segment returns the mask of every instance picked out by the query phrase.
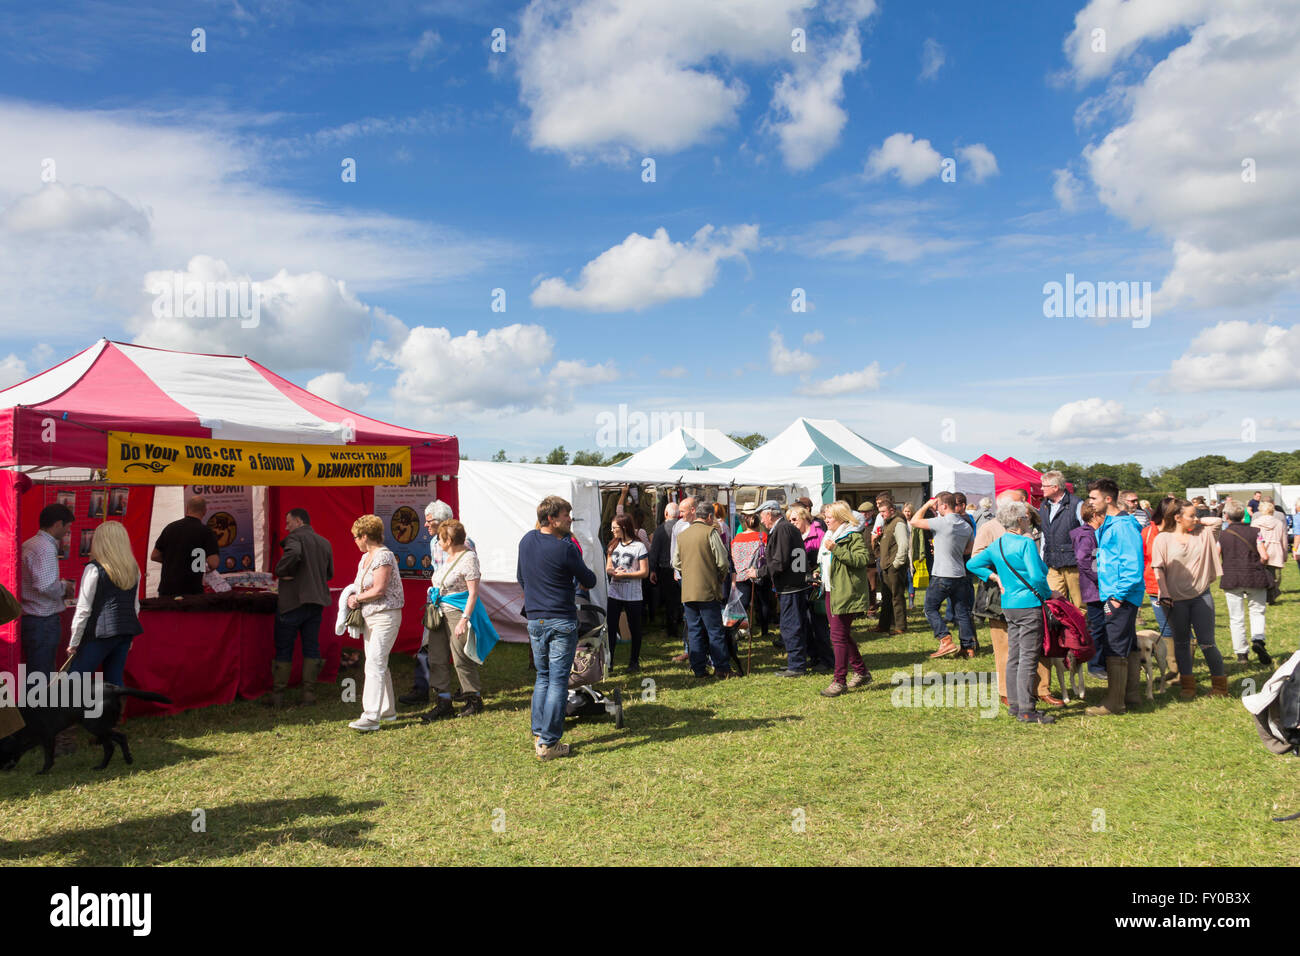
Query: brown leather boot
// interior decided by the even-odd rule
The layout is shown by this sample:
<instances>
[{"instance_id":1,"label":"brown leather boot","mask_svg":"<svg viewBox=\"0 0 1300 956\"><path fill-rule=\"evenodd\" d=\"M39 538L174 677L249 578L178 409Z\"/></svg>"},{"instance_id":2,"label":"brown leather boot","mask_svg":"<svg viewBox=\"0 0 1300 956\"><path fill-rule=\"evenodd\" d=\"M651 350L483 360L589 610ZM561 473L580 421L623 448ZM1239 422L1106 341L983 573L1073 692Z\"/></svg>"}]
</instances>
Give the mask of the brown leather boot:
<instances>
[{"instance_id":1,"label":"brown leather boot","mask_svg":"<svg viewBox=\"0 0 1300 956\"><path fill-rule=\"evenodd\" d=\"M1181 687L1179 696L1181 700L1187 701L1195 699L1197 692L1197 681L1194 675L1180 675L1180 681Z\"/></svg>"},{"instance_id":2,"label":"brown leather boot","mask_svg":"<svg viewBox=\"0 0 1300 956\"><path fill-rule=\"evenodd\" d=\"M1102 716L1126 713L1125 697L1130 667L1128 658L1123 658L1113 655L1106 658L1107 690L1102 705L1086 708L1085 713L1091 716Z\"/></svg>"},{"instance_id":3,"label":"brown leather boot","mask_svg":"<svg viewBox=\"0 0 1300 956\"><path fill-rule=\"evenodd\" d=\"M1225 674L1221 676L1211 676L1211 683L1212 687L1208 695L1211 697L1228 697L1229 693L1227 685L1227 678Z\"/></svg>"},{"instance_id":4,"label":"brown leather boot","mask_svg":"<svg viewBox=\"0 0 1300 956\"><path fill-rule=\"evenodd\" d=\"M1128 665L1124 699L1126 708L1139 707L1143 702L1143 696L1141 690L1142 667L1140 661L1141 654L1135 651L1128 656Z\"/></svg>"},{"instance_id":5,"label":"brown leather boot","mask_svg":"<svg viewBox=\"0 0 1300 956\"><path fill-rule=\"evenodd\" d=\"M954 642L949 634L945 634L940 643L937 650L929 656L934 659L957 655L960 651L960 647Z\"/></svg>"},{"instance_id":6,"label":"brown leather boot","mask_svg":"<svg viewBox=\"0 0 1300 956\"><path fill-rule=\"evenodd\" d=\"M288 662L274 661L272 665L272 680L273 688L272 692L261 700L262 705L274 708L281 708L284 704L284 693L288 685L292 664Z\"/></svg>"},{"instance_id":7,"label":"brown leather boot","mask_svg":"<svg viewBox=\"0 0 1300 956\"><path fill-rule=\"evenodd\" d=\"M322 665L321 659L304 658L302 668L302 680L300 701L302 705L309 706L316 704L316 685Z\"/></svg>"}]
</instances>

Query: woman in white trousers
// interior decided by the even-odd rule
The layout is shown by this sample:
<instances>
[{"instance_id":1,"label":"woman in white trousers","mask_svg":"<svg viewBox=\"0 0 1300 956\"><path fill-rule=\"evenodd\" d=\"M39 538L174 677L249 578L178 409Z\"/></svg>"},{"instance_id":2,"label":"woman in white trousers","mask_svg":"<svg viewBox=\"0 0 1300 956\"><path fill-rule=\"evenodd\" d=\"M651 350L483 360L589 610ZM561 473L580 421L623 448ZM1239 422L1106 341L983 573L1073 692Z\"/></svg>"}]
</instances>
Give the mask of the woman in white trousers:
<instances>
[{"instance_id":1,"label":"woman in white trousers","mask_svg":"<svg viewBox=\"0 0 1300 956\"><path fill-rule=\"evenodd\" d=\"M361 607L364 625L362 631L365 653L365 680L362 696L363 714L348 726L359 731L377 731L382 723L396 720L396 702L387 660L397 638L404 600L401 581L395 556L383 543L384 522L377 515L364 515L356 520L352 528L354 540L362 554L358 568L357 593L348 597L348 608Z\"/></svg>"}]
</instances>

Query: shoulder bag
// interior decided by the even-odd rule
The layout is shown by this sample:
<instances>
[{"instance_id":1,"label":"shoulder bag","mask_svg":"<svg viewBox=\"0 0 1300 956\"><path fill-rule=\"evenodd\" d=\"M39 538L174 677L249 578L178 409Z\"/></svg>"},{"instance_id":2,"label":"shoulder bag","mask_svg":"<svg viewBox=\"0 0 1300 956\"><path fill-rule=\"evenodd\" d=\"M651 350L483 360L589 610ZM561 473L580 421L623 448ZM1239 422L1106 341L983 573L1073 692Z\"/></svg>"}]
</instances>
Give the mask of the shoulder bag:
<instances>
[{"instance_id":1,"label":"shoulder bag","mask_svg":"<svg viewBox=\"0 0 1300 956\"><path fill-rule=\"evenodd\" d=\"M426 630L435 631L441 627L444 619L444 615L438 602L430 602L425 605L423 620L423 626ZM447 577L467 551L462 551L441 576L444 583Z\"/></svg>"}]
</instances>

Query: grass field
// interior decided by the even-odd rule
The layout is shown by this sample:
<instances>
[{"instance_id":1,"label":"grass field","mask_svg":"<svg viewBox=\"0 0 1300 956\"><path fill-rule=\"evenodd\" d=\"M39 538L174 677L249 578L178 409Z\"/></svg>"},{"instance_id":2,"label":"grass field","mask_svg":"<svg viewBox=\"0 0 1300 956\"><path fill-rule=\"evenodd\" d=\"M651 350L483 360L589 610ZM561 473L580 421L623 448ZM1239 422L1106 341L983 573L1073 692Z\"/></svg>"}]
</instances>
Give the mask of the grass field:
<instances>
[{"instance_id":1,"label":"grass field","mask_svg":"<svg viewBox=\"0 0 1300 956\"><path fill-rule=\"evenodd\" d=\"M926 671L993 670L987 649L969 666L925 660L934 643L916 611L907 635L861 643L875 683L834 700L818 696L827 678L787 680L765 675L779 662L769 644L754 645L755 674L742 680L698 683L668 660L676 646L652 631L643 672L634 679L618 670L606 687L621 686L629 702L625 730L605 721L569 722L573 757L542 764L533 755L528 712L531 678L524 646L501 645L483 670L489 710L478 717L426 726L408 716L377 733L361 736L345 726L360 710L321 687L321 705L272 713L252 702L128 722L136 763L128 768L117 755L107 771L91 770L101 752L88 746L60 759L45 778L34 752L0 780L0 862L49 865L220 864L268 865L461 864L927 864L1294 865L1300 861L1292 824L1274 824L1268 817L1300 810L1299 760L1272 756L1262 746L1238 698L1178 702L1176 689L1123 717L1089 718L1073 703L1054 726L1021 726L1005 716L981 719L978 709L894 707L889 676L921 662ZM1269 647L1280 662L1297 648L1300 578L1288 564L1282 603L1268 610ZM1262 683L1266 670L1235 664L1218 588L1218 640L1235 694L1243 677ZM409 687L411 660L394 657L396 687ZM643 678L655 681L655 700L641 700ZM1198 655L1196 673L1206 691L1209 676ZM1105 688L1092 681L1089 703ZM200 809L207 831L195 832Z\"/></svg>"}]
</instances>

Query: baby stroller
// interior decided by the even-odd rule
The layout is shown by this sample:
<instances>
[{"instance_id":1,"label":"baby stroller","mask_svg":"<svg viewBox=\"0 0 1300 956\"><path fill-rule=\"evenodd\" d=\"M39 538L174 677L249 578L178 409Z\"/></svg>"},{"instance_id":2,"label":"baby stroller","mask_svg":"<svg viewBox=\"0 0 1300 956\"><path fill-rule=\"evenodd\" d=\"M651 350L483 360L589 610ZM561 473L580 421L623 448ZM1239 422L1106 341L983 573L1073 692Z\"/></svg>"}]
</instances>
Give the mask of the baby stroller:
<instances>
[{"instance_id":1,"label":"baby stroller","mask_svg":"<svg viewBox=\"0 0 1300 956\"><path fill-rule=\"evenodd\" d=\"M624 711L620 689L615 688L610 696L603 695L593 685L603 679L608 672L610 664L610 653L605 609L589 601L578 603L578 645L569 679L565 717L601 716L606 715L613 717L615 727L621 729L624 724Z\"/></svg>"}]
</instances>

